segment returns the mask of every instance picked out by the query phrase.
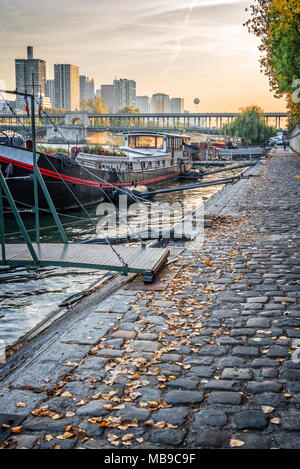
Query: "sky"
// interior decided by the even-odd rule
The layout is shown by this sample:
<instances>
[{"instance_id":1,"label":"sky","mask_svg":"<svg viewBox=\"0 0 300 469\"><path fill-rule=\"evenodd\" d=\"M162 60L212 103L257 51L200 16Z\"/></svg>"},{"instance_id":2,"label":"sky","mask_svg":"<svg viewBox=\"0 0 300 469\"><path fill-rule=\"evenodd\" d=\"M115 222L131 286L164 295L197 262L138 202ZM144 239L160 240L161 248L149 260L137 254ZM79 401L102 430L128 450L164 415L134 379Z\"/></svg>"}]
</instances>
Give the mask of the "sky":
<instances>
[{"instance_id":1,"label":"sky","mask_svg":"<svg viewBox=\"0 0 300 469\"><path fill-rule=\"evenodd\" d=\"M34 46L34 57L47 60L47 78L53 78L53 63L71 63L80 67L80 74L94 77L96 88L103 84L111 84L114 78L134 79L137 84L137 94L150 96L156 92L166 93L173 97L184 97L185 109L194 112L235 112L241 107L253 104L259 105L267 112L285 111L285 99L277 100L269 89L268 79L260 71L258 46L260 41L248 32L243 24L250 14L244 11L254 0L60 0L0 0L0 81L4 81L7 88L15 89L14 58L26 58L26 45ZM200 103L196 108L193 98L199 98Z\"/></svg>"}]
</instances>

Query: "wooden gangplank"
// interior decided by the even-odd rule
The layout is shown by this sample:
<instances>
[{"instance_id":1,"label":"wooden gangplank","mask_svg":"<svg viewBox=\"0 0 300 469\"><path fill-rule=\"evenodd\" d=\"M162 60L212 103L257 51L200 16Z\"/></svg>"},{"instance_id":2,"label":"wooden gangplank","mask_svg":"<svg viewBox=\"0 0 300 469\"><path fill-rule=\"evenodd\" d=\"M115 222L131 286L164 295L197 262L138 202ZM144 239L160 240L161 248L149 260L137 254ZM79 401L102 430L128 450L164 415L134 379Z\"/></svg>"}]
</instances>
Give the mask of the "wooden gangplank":
<instances>
[{"instance_id":1,"label":"wooden gangplank","mask_svg":"<svg viewBox=\"0 0 300 469\"><path fill-rule=\"evenodd\" d=\"M169 255L169 250L164 248L149 248L143 249L142 246L118 246L113 248L107 245L77 244L54 244L42 243L38 245L33 243L33 247L38 257L38 265L32 258L26 244L5 244L5 260L2 253L0 264L13 266L26 265L51 266L72 267L117 271L124 272L124 262L128 267L128 272L142 274L144 274L143 282L151 284L157 272L164 266Z\"/></svg>"}]
</instances>

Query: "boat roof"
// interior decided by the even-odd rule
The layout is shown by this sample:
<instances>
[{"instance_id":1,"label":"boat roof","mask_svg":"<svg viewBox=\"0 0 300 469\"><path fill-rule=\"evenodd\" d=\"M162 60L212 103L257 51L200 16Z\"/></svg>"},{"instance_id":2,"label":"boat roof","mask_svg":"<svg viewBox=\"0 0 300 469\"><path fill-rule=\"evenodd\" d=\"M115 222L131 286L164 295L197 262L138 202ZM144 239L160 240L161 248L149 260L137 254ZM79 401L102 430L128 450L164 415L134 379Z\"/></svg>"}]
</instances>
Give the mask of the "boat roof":
<instances>
[{"instance_id":1,"label":"boat roof","mask_svg":"<svg viewBox=\"0 0 300 469\"><path fill-rule=\"evenodd\" d=\"M192 138L188 135L184 134L175 134L163 132L145 131L137 131L127 132L129 131L122 133L125 135L132 136L130 135L139 136L164 136L176 138Z\"/></svg>"},{"instance_id":2,"label":"boat roof","mask_svg":"<svg viewBox=\"0 0 300 469\"><path fill-rule=\"evenodd\" d=\"M165 156L166 154L163 150L157 149L143 148L139 149L123 146L122 146L120 148L127 153L130 153L139 156Z\"/></svg>"}]
</instances>

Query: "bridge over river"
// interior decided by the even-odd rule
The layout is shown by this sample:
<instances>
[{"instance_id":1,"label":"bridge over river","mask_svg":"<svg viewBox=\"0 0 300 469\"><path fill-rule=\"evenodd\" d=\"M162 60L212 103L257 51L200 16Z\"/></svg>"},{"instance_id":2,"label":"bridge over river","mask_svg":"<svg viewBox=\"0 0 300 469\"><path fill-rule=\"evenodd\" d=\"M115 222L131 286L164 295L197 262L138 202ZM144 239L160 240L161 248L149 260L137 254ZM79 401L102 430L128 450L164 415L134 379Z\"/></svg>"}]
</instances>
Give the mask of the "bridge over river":
<instances>
[{"instance_id":1,"label":"bridge over river","mask_svg":"<svg viewBox=\"0 0 300 469\"><path fill-rule=\"evenodd\" d=\"M38 133L41 138L47 134L47 141L63 141L60 132L64 135L65 139L72 143L84 143L92 140L102 142L95 136L97 132L121 132L129 130L149 130L175 132L202 133L214 134L222 133L222 128L224 124L232 122L239 113L176 113L122 114L95 114L83 111L69 111L59 114L49 114L52 121L58 126L60 133L53 127L47 117L43 116L38 127ZM0 116L0 130L11 128L25 136L30 134L30 127L27 121L27 115L22 113L18 114L17 117L13 114L3 113ZM267 123L279 129L285 128L288 116L288 113L278 112L268 112L264 114Z\"/></svg>"}]
</instances>

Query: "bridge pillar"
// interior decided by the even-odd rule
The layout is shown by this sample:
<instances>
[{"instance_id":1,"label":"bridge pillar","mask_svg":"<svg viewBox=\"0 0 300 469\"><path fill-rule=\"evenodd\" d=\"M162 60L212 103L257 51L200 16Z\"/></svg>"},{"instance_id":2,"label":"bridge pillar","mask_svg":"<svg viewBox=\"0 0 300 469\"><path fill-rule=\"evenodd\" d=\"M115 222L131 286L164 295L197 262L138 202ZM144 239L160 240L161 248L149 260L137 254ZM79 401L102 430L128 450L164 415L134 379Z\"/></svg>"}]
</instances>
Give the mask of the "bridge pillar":
<instances>
[{"instance_id":1,"label":"bridge pillar","mask_svg":"<svg viewBox=\"0 0 300 469\"><path fill-rule=\"evenodd\" d=\"M73 125L77 123L75 122L81 120L84 126L88 126L89 122L89 113L85 111L67 111L65 115L65 125Z\"/></svg>"}]
</instances>

